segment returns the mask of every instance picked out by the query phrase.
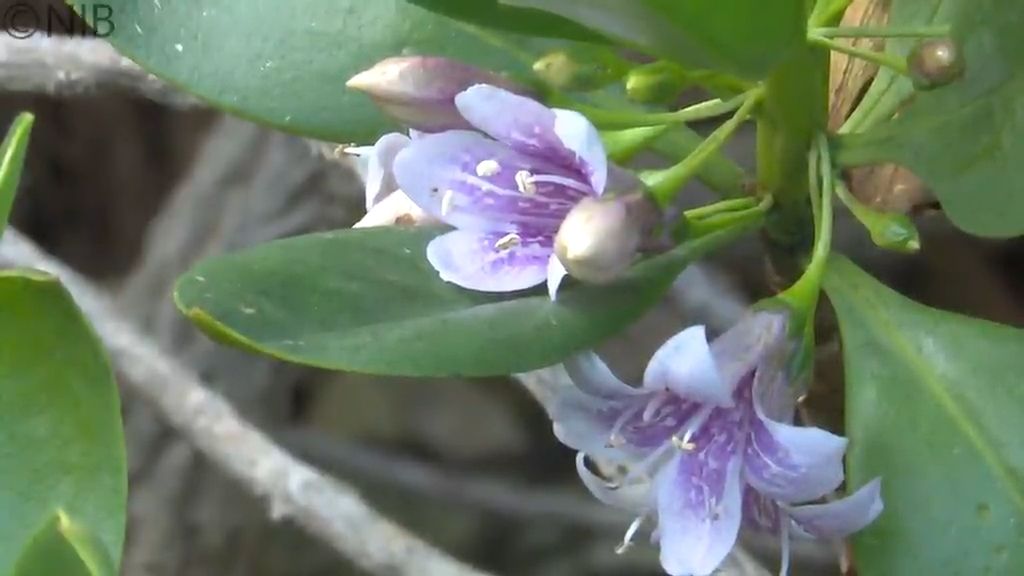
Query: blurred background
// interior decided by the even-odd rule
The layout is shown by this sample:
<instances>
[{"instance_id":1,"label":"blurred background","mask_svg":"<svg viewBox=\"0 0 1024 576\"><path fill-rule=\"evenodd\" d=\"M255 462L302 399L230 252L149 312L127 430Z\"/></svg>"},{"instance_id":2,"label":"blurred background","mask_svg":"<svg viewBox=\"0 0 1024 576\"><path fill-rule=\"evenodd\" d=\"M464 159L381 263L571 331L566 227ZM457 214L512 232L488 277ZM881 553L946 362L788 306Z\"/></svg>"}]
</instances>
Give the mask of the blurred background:
<instances>
[{"instance_id":1,"label":"blurred background","mask_svg":"<svg viewBox=\"0 0 1024 576\"><path fill-rule=\"evenodd\" d=\"M210 110L185 97L149 99L111 83L66 90L40 82L18 83L22 75L59 75L83 44L55 57L23 62L26 52L46 54L49 39L0 37L0 123L6 126L18 111L29 110L37 117L23 183L13 215L13 226L104 288L129 317L286 448L320 468L358 485L377 509L455 556L501 575L659 575L655 550L641 543L621 557L613 552L631 519L593 501L576 480L572 452L557 443L537 395L543 396L558 374L541 373L479 380L413 380L325 372L290 366L216 345L197 332L174 308L169 295L175 278L200 259L285 236L352 225L363 213L362 183L332 146L272 131ZM265 505L222 474L128 390L123 396L130 468L130 516L123 573L127 576L335 576L359 573L337 555L296 528L272 520ZM913 256L880 253L844 214L839 245L891 284L929 304L1018 325L1024 324L1020 242L986 242L953 230L912 177L891 167L851 175L855 193L873 206L912 213L922 233L922 252ZM772 282L755 237L686 273L660 307L600 350L623 379L636 381L653 349L685 325L701 322L720 332L749 303L770 292ZM821 318L819 370L801 416L808 421L841 432L841 367L828 313ZM776 571L775 543L747 535L745 548L721 572L743 576ZM871 71L836 61L834 115L845 115ZM834 549L801 547L793 574L838 574ZM746 132L732 144L731 153L749 167L752 160L752 137ZM694 205L712 198L697 184L683 196ZM344 78L324 79L343 89Z\"/></svg>"}]
</instances>

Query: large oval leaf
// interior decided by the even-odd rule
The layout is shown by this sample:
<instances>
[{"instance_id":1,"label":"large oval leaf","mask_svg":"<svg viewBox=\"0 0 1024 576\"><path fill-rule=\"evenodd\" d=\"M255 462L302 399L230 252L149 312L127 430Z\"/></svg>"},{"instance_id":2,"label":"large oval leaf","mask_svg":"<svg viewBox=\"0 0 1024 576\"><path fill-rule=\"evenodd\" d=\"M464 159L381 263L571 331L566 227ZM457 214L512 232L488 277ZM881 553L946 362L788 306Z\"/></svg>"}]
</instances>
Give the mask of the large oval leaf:
<instances>
[{"instance_id":1,"label":"large oval leaf","mask_svg":"<svg viewBox=\"0 0 1024 576\"><path fill-rule=\"evenodd\" d=\"M175 296L180 308L199 326L222 340L289 361L332 369L413 376L498 375L533 369L557 363L572 353L594 345L622 329L655 303L687 263L736 234L738 230L707 237L638 265L624 280L606 286L566 286L553 304L544 290L512 295L494 295L466 290L443 281L425 259L425 245L439 233L437 229L374 228L315 234L269 243L247 251L205 261L179 280Z\"/></svg>"},{"instance_id":2,"label":"large oval leaf","mask_svg":"<svg viewBox=\"0 0 1024 576\"><path fill-rule=\"evenodd\" d=\"M892 161L904 165L925 181L935 193L952 222L966 231L982 236L1003 237L1024 234L1024 195L1018 193L1024 185L1024 171L1020 171L1020 160L1024 155L1024 36L1024 3L995 0L978 0L967 3L957 13L954 36L963 47L967 63L966 77L949 87L918 94L913 102L895 121L880 125L864 134L849 134L839 140L838 160L848 166Z\"/></svg>"},{"instance_id":3,"label":"large oval leaf","mask_svg":"<svg viewBox=\"0 0 1024 576\"><path fill-rule=\"evenodd\" d=\"M31 539L17 560L12 576L116 576L116 570L102 545L94 535L75 523L65 512L59 510Z\"/></svg>"},{"instance_id":4,"label":"large oval leaf","mask_svg":"<svg viewBox=\"0 0 1024 576\"><path fill-rule=\"evenodd\" d=\"M608 42L604 37L571 20L533 9L515 7L501 4L498 0L406 0L409 2L445 16L492 29L537 36L601 43Z\"/></svg>"},{"instance_id":5,"label":"large oval leaf","mask_svg":"<svg viewBox=\"0 0 1024 576\"><path fill-rule=\"evenodd\" d=\"M102 541L109 558L120 558L125 526L126 486L125 452L117 388L102 349L69 295L56 279L39 272L0 271L0 460L0 573L7 574L37 529L58 510L64 510Z\"/></svg>"},{"instance_id":6,"label":"large oval leaf","mask_svg":"<svg viewBox=\"0 0 1024 576\"><path fill-rule=\"evenodd\" d=\"M293 132L338 142L369 141L391 125L365 96L345 89L345 80L385 57L413 53L449 56L499 71L525 71L527 65L466 27L401 0L176 0L170 1L96 0L72 4L89 19L94 5L111 7L114 28L107 40L146 69L228 111ZM527 39L517 37L510 42L521 49Z\"/></svg>"},{"instance_id":7,"label":"large oval leaf","mask_svg":"<svg viewBox=\"0 0 1024 576\"><path fill-rule=\"evenodd\" d=\"M1024 331L925 307L894 293L843 258L831 260L825 287L839 317L846 370L847 430L851 443L848 459L850 482L859 486L873 477L882 476L886 510L877 522L854 541L859 574L869 576L924 574L996 575L1024 574L1024 444L1020 440L1024 431Z\"/></svg>"},{"instance_id":8,"label":"large oval leaf","mask_svg":"<svg viewBox=\"0 0 1024 576\"><path fill-rule=\"evenodd\" d=\"M751 79L765 78L774 67L806 42L807 3L803 0L718 0L712 1L644 0L500 0L505 4L539 9L566 17L625 43L694 68L728 72Z\"/></svg>"}]
</instances>

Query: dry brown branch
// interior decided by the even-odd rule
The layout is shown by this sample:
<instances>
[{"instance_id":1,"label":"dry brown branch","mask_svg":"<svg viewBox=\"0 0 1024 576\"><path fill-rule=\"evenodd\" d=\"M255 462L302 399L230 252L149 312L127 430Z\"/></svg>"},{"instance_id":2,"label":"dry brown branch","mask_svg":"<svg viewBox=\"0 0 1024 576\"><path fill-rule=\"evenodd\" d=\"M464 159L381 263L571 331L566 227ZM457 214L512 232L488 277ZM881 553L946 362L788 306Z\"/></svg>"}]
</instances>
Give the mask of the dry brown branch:
<instances>
[{"instance_id":1,"label":"dry brown branch","mask_svg":"<svg viewBox=\"0 0 1024 576\"><path fill-rule=\"evenodd\" d=\"M87 280L45 253L16 231L9 228L0 244L0 262L6 265L37 268L54 274L62 280L94 327L124 379L124 385L151 403L169 423L207 456L250 490L268 501L271 517L292 520L361 567L375 574L421 576L481 576L485 574L441 552L383 517L365 503L356 490L346 484L329 478L287 453L239 416L225 400L206 386L195 373L167 356L143 334L122 318L108 299Z\"/></svg>"}]
</instances>

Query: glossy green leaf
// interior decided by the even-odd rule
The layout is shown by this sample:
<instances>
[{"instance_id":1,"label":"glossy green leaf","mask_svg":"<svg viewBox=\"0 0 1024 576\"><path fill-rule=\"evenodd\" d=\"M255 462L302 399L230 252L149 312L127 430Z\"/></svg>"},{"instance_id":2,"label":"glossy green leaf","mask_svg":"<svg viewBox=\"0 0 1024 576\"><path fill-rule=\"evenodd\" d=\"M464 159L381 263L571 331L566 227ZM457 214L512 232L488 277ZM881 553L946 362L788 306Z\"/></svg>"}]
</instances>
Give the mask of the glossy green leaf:
<instances>
[{"instance_id":1,"label":"glossy green leaf","mask_svg":"<svg viewBox=\"0 0 1024 576\"><path fill-rule=\"evenodd\" d=\"M28 113L21 113L14 121L0 146L0 236L6 226L14 201L20 179L34 117Z\"/></svg>"},{"instance_id":2,"label":"glossy green leaf","mask_svg":"<svg viewBox=\"0 0 1024 576\"><path fill-rule=\"evenodd\" d=\"M117 388L102 349L68 293L55 278L37 271L0 271L0 392L0 511L0 574L8 573L37 528L58 510L63 510L84 528L98 536L109 558L120 558L125 526L126 484L125 452Z\"/></svg>"},{"instance_id":3,"label":"glossy green leaf","mask_svg":"<svg viewBox=\"0 0 1024 576\"><path fill-rule=\"evenodd\" d=\"M957 19L954 36L963 46L967 64L966 77L948 87L917 94L913 103L892 122L881 124L862 134L849 134L838 140L838 161L847 166L886 162L894 162L907 167L926 182L935 193L952 222L964 230L981 236L1006 237L1024 234L1024 172L1020 168L1020 160L1024 155L1024 36L1024 3L995 0L979 0L964 6Z\"/></svg>"},{"instance_id":4,"label":"glossy green leaf","mask_svg":"<svg viewBox=\"0 0 1024 576\"><path fill-rule=\"evenodd\" d=\"M538 10L504 5L498 0L406 0L409 2L436 13L472 24L492 29L540 37L561 38L578 41L606 43L608 39L571 20Z\"/></svg>"},{"instance_id":5,"label":"glossy green leaf","mask_svg":"<svg viewBox=\"0 0 1024 576\"><path fill-rule=\"evenodd\" d=\"M750 79L763 79L778 64L806 42L807 9L805 0L717 0L713 1L641 0L502 0L504 4L540 9L569 18L622 42L691 67L732 73Z\"/></svg>"},{"instance_id":6,"label":"glossy green leaf","mask_svg":"<svg viewBox=\"0 0 1024 576\"><path fill-rule=\"evenodd\" d=\"M116 576L116 570L102 545L96 537L71 519L64 512L58 512L33 536L22 552L16 563L12 576Z\"/></svg>"},{"instance_id":7,"label":"glossy green leaf","mask_svg":"<svg viewBox=\"0 0 1024 576\"><path fill-rule=\"evenodd\" d=\"M149 71L227 111L292 132L339 142L368 141L392 126L364 95L345 89L346 79L386 57L404 54L427 54L453 57L497 71L527 72L530 59L518 56L486 39L497 33L480 34L469 27L400 0L177 0L171 1L97 0L72 3L88 19L94 6L110 6L114 28L107 40ZM507 45L523 51L528 39L507 37Z\"/></svg>"},{"instance_id":8,"label":"glossy green leaf","mask_svg":"<svg viewBox=\"0 0 1024 576\"><path fill-rule=\"evenodd\" d=\"M1020 441L1024 426L1024 353L1024 331L925 307L898 295L843 258L832 259L826 279L826 290L839 318L846 371L846 404L849 481L858 486L881 475L886 509L879 519L854 540L858 573L867 576L934 574L970 576L1024 574L1024 444Z\"/></svg>"},{"instance_id":9,"label":"glossy green leaf","mask_svg":"<svg viewBox=\"0 0 1024 576\"><path fill-rule=\"evenodd\" d=\"M857 131L861 127L872 126L893 116L904 102L914 94L914 87L910 79L888 68L881 67L853 113L843 131ZM966 0L891 0L887 24L892 27L909 28L944 25L952 24L954 17L963 6ZM905 59L921 40L917 38L890 38L885 41L886 52Z\"/></svg>"},{"instance_id":10,"label":"glossy green leaf","mask_svg":"<svg viewBox=\"0 0 1024 576\"><path fill-rule=\"evenodd\" d=\"M202 329L224 341L292 362L332 369L413 376L482 375L506 374L551 365L618 332L656 302L685 265L740 231L731 231L692 242L676 250L637 265L625 279L611 285L566 285L554 304L543 289L512 295L498 295L470 291L442 281L425 258L425 246L439 231L435 229L372 228L315 234L273 242L253 249L205 261L179 280L175 296L179 307Z\"/></svg>"}]
</instances>

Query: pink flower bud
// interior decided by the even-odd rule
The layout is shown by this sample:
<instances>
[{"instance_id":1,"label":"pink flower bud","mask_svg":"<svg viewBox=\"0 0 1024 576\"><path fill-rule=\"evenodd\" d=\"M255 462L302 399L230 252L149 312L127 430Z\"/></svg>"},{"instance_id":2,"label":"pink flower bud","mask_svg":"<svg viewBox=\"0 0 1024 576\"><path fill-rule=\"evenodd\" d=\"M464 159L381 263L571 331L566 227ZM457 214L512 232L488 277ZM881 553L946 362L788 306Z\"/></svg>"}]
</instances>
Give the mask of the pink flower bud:
<instances>
[{"instance_id":1,"label":"pink flower bud","mask_svg":"<svg viewBox=\"0 0 1024 576\"><path fill-rule=\"evenodd\" d=\"M457 110L454 101L456 95L473 85L487 84L522 94L528 93L524 88L497 74L447 58L423 56L389 57L368 69L353 76L347 83L347 87L367 93L383 111L405 125L426 132L437 132L453 129L471 129L472 127Z\"/></svg>"}]
</instances>

